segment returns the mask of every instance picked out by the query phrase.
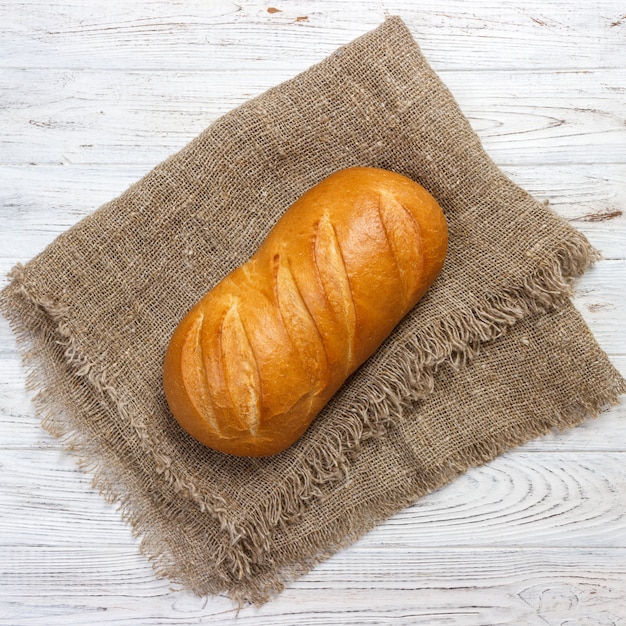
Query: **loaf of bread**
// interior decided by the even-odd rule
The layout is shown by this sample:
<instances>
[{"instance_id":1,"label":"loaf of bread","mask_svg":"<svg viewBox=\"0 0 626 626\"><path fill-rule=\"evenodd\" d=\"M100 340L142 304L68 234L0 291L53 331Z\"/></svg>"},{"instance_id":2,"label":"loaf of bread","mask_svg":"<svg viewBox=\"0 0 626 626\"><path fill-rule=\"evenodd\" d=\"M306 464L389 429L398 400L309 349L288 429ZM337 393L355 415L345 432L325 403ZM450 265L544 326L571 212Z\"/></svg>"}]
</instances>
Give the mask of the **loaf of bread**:
<instances>
[{"instance_id":1,"label":"loaf of bread","mask_svg":"<svg viewBox=\"0 0 626 626\"><path fill-rule=\"evenodd\" d=\"M402 175L381 169L358 167L337 171L304 194L281 217L253 257L222 280L193 307L176 328L166 354L164 366L164 389L172 414L188 433L210 448L234 455L259 457L279 453L297 440L349 375L371 355L435 280L444 262L447 246L447 225L440 206L423 187Z\"/></svg>"}]
</instances>

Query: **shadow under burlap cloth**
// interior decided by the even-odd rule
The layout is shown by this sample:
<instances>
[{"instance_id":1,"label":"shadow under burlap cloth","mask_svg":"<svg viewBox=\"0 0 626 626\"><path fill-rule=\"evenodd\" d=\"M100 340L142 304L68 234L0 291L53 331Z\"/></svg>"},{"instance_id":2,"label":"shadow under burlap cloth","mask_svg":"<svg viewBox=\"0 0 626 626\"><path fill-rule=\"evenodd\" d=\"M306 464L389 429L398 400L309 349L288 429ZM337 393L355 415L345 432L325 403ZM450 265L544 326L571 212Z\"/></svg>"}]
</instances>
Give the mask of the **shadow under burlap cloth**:
<instances>
[{"instance_id":1,"label":"shadow under burlap cloth","mask_svg":"<svg viewBox=\"0 0 626 626\"><path fill-rule=\"evenodd\" d=\"M44 426L75 451L103 494L121 507L158 571L199 594L225 592L236 600L262 603L272 592L398 510L467 469L552 428L574 425L617 399L625 385L568 301L572 282L597 256L580 233L508 179L493 163L445 86L431 69L402 21L396 16L293 79L270 90L214 122L201 135L121 195L66 232L27 265L16 267L1 303L20 341ZM184 314L204 293L254 252L274 223L296 198L335 170L363 164L398 171L421 183L437 198L448 218L451 243L443 272L428 294L394 331L378 352L351 377L300 441L284 453L265 459L241 459L208 450L183 433L169 413L162 389L162 361L171 333Z\"/></svg>"}]
</instances>

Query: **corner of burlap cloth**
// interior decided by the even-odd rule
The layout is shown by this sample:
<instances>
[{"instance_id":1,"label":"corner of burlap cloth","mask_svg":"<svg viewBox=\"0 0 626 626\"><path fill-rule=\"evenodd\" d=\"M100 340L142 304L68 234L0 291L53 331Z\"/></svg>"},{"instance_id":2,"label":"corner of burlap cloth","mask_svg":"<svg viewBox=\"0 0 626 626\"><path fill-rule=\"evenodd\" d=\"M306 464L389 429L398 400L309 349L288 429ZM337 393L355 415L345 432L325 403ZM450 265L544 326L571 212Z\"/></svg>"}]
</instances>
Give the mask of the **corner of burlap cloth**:
<instances>
[{"instance_id":1,"label":"corner of burlap cloth","mask_svg":"<svg viewBox=\"0 0 626 626\"><path fill-rule=\"evenodd\" d=\"M123 194L74 226L28 264L14 268L0 304L17 335L42 423L77 455L97 486L131 524L157 571L199 594L226 593L235 600L261 603L285 584L394 513L468 469L549 430L573 426L617 400L625 385L569 301L573 282L598 256L582 235L508 179L492 162L446 87L428 65L401 18L393 17L371 32L334 52L328 59L227 114ZM206 449L182 432L169 414L161 382L162 359L173 329L193 303L256 250L273 224L298 196L333 171L355 165L368 165L398 171L425 185L443 207L449 224L450 246L444 270L431 290L374 355L339 391L302 439L288 451L267 459L238 459Z\"/></svg>"}]
</instances>

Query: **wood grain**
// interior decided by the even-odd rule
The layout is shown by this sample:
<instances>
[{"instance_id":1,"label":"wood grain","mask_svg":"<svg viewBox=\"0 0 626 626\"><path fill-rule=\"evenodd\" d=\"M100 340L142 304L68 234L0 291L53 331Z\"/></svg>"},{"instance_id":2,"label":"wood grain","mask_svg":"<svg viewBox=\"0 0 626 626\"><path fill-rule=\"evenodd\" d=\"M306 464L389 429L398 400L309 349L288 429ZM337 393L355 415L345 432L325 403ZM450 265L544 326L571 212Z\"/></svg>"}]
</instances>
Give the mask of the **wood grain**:
<instances>
[{"instance_id":1,"label":"wood grain","mask_svg":"<svg viewBox=\"0 0 626 626\"><path fill-rule=\"evenodd\" d=\"M127 3L123 0L83 3L78 0L0 1L7 40L4 45L5 64L11 67L147 69L177 71L183 62L186 68L204 69L208 66L236 72L247 66L266 71L280 67L302 71L350 40L377 26L389 14L400 14L412 30L432 64L453 69L512 69L569 68L576 69L622 67L624 4L619 0L603 0L595 4L566 0L530 0L522 4L513 0L498 2L453 3L430 0L415 3L410 0L371 0L359 3L352 0L291 0L279 3L281 12L271 13L267 2L214 0L210 2L154 0L150 2Z\"/></svg>"},{"instance_id":2,"label":"wood grain","mask_svg":"<svg viewBox=\"0 0 626 626\"><path fill-rule=\"evenodd\" d=\"M156 161L151 160L145 163L131 164L113 163L99 164L89 163L0 165L0 217L5 232L11 234L0 248L0 272L4 275L16 261L25 261L41 250L59 234L103 204L124 191L154 166ZM626 164L565 164L547 164L503 166L504 171L516 182L540 200L549 202L551 207L585 233L607 261L623 259L626 248L626 207L626 184Z\"/></svg>"},{"instance_id":3,"label":"wood grain","mask_svg":"<svg viewBox=\"0 0 626 626\"><path fill-rule=\"evenodd\" d=\"M3 129L1 164L70 164L85 163L156 164L186 144L216 118L273 85L292 77L297 72L238 70L235 82L228 72L143 71L6 69L2 96L12 105L0 113ZM622 140L625 119L623 86L626 82L626 68L591 70L583 73L568 71L475 71L472 80L468 82L466 72L446 70L439 73L453 93L492 157L501 165L570 164L626 164L626 147Z\"/></svg>"},{"instance_id":4,"label":"wood grain","mask_svg":"<svg viewBox=\"0 0 626 626\"><path fill-rule=\"evenodd\" d=\"M484 546L569 547L585 548L608 546L626 548L626 513L620 509L626 459L626 452L528 452L520 450L510 452L489 465L471 470L449 485L422 499L414 506L398 514L386 523L383 536L374 532L361 540L364 545L377 546L382 538L390 550L460 546L480 548ZM89 479L78 470L74 461L67 457L60 458L57 448L31 450L4 450L2 456L3 480L0 486L0 498L7 508L0 522L0 546L23 545L76 548L125 545L129 533L122 525L115 529L119 514L93 493L87 499L83 492L90 491ZM68 535L67 528L71 525L73 532Z\"/></svg>"},{"instance_id":5,"label":"wood grain","mask_svg":"<svg viewBox=\"0 0 626 626\"><path fill-rule=\"evenodd\" d=\"M454 618L465 624L532 624L531 617L554 620L575 616L591 620L617 618L624 609L626 585L624 515L616 515L620 474L624 454L542 455L513 452L482 468L477 468L401 513L294 584L276 600L259 611L244 608L238 619L249 623L356 624L399 619L410 614L409 623L443 623ZM2 591L11 601L1 624L37 624L42 614L66 624L97 623L138 624L196 623L200 619L220 619L235 615L230 602L219 598L196 598L154 579L149 565L136 551L135 542L115 514L86 484L87 478L78 472L71 460L51 450L36 458L36 470L23 454L5 455L4 476L11 476L0 495L12 513L0 526L3 536L7 527L13 528L8 545L3 544ZM145 604L139 619L124 610L129 589L135 600ZM29 591L36 580L37 595Z\"/></svg>"},{"instance_id":6,"label":"wood grain","mask_svg":"<svg viewBox=\"0 0 626 626\"><path fill-rule=\"evenodd\" d=\"M38 253L60 233L119 193L228 110L314 64L343 44L378 25L389 13L401 15L438 73L451 90L495 161L509 176L583 231L604 257L578 284L575 303L621 373L626 374L626 216L626 10L621 0L586 3L564 0L446 2L398 0L275 0L147 0L131 3L121 0L0 0L0 237L0 274ZM290 586L277 599L258 610L245 606L235 624L417 624L570 626L624 624L626 614L626 403L578 428L542 437L464 476L397 515ZM0 336L0 625L155 625L235 622L236 610L226 597L197 598L156 577L129 529L90 486L90 480L39 426L27 393L14 337L2 318Z\"/></svg>"},{"instance_id":7,"label":"wood grain","mask_svg":"<svg viewBox=\"0 0 626 626\"><path fill-rule=\"evenodd\" d=\"M2 443L0 451L52 449L58 450L58 443L38 426L38 420L28 396L24 391L24 371L21 366L15 340L5 320L0 317L0 439ZM606 410L596 419L590 420L577 428L563 432L556 430L552 433L525 444L522 450L537 452L570 452L574 454L581 452L614 452L623 450L626 439L626 402ZM609 349L614 364L622 373L626 371L626 354L617 355L614 350ZM611 346L623 346L624 331L618 329L614 342L608 341ZM594 329L602 329L602 321L592 319L588 321ZM617 285L613 293L623 293ZM38 458L35 451L33 458Z\"/></svg>"},{"instance_id":8,"label":"wood grain","mask_svg":"<svg viewBox=\"0 0 626 626\"><path fill-rule=\"evenodd\" d=\"M607 625L624 623L626 588L625 551L621 549L525 549L487 548L480 551L458 548L418 549L405 548L390 561L387 547L370 548L357 544L291 585L280 597L260 609L244 608L238 613L227 598L197 598L153 578L149 565L130 550L120 548L73 550L45 548L22 548L6 551L1 571L4 591L11 600L0 620L2 626L111 624L118 626L151 626L234 623L238 624L317 625L409 624L426 626L460 624L469 626L496 625L559 626L570 623ZM33 584L40 586L38 596L28 591ZM129 609L129 587L133 593L133 606Z\"/></svg>"}]
</instances>

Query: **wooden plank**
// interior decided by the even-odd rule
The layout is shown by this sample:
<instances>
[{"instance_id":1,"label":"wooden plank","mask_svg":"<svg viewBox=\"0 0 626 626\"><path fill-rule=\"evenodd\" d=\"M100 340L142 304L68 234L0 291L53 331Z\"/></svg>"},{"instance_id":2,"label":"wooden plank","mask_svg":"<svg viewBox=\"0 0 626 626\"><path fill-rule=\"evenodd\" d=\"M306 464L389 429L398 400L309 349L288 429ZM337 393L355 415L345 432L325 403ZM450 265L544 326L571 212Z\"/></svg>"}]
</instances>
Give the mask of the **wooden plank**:
<instances>
[{"instance_id":1,"label":"wooden plank","mask_svg":"<svg viewBox=\"0 0 626 626\"><path fill-rule=\"evenodd\" d=\"M7 104L0 112L0 121L4 130L0 143L0 163L13 165L94 163L155 164L184 146L215 119L245 101L295 74L274 70L263 73L246 70L216 73L179 71L165 72L136 72L5 69L1 97ZM500 166L578 164L626 164L626 128L624 124L624 89L626 68L585 72L557 71L510 72L474 71L469 81L467 72L447 70L439 72L481 138L489 154Z\"/></svg>"},{"instance_id":2,"label":"wooden plank","mask_svg":"<svg viewBox=\"0 0 626 626\"><path fill-rule=\"evenodd\" d=\"M624 280L626 276L626 262L622 260L611 260L598 263L585 274L577 283L574 301L583 316L592 329L596 340L605 351L614 355L626 355L626 317L620 313L626 309L626 289L624 289Z\"/></svg>"},{"instance_id":3,"label":"wooden plank","mask_svg":"<svg viewBox=\"0 0 626 626\"><path fill-rule=\"evenodd\" d=\"M626 498L623 467L626 462L626 452L529 452L516 450L486 465L471 470L444 488L422 499L414 506L401 512L385 524L385 543L401 552L405 547L468 546L626 547L624 502ZM130 532L121 524L117 525L118 515L114 508L105 504L89 486L89 478L80 473L69 456L61 455L58 449L18 450L4 449L2 455L3 472L0 482L0 498L5 512L0 520L0 545L70 547L126 545ZM378 540L365 538L365 542Z\"/></svg>"},{"instance_id":4,"label":"wooden plank","mask_svg":"<svg viewBox=\"0 0 626 626\"><path fill-rule=\"evenodd\" d=\"M5 318L0 318L0 435L1 449L23 449L56 447L57 443L40 428L31 402L24 388L26 374L21 364L14 336ZM599 418L567 432L556 432L529 443L523 448L528 451L613 451L626 444L626 402L605 412ZM592 289L583 289L584 293L576 299L578 306L594 332L600 339L618 370L626 377L626 333L614 312L619 309L614 298L624 293L620 283L602 288L602 280ZM626 268L611 274L616 281L621 281ZM614 332L609 332L606 328L612 328Z\"/></svg>"},{"instance_id":5,"label":"wooden plank","mask_svg":"<svg viewBox=\"0 0 626 626\"><path fill-rule=\"evenodd\" d=\"M103 204L121 193L152 168L156 162L130 165L122 164L10 165L0 165L0 231L0 275L4 275L15 262L27 260L40 251L59 234ZM574 163L565 165L524 165L504 167L504 172L539 200L549 201L551 207L583 232L602 253L605 259L626 259L626 164L580 164Z\"/></svg>"},{"instance_id":6,"label":"wooden plank","mask_svg":"<svg viewBox=\"0 0 626 626\"><path fill-rule=\"evenodd\" d=\"M5 319L0 318L0 443L0 450L29 450L36 462L36 449L57 448L59 444L41 428L32 404L24 389L25 372L21 365L14 338ZM557 431L526 444L522 450L529 452L610 451L620 450L626 448L626 401L619 405L605 411L596 419L591 420L576 428L565 432ZM616 343L609 346L609 351L621 351L623 356L611 354L611 360L620 372L626 377L626 350L624 346L625 334L622 329L616 337ZM593 329L602 328L601 321L591 321ZM616 288L615 292L623 291Z\"/></svg>"},{"instance_id":7,"label":"wooden plank","mask_svg":"<svg viewBox=\"0 0 626 626\"><path fill-rule=\"evenodd\" d=\"M0 165L0 216L14 232L22 226L29 229L39 226L66 228L98 207L120 194L157 164L153 158L137 164L113 163L89 163ZM624 223L624 215L616 215L619 211L626 212L626 164L582 164L573 162L561 165L546 164L510 165L502 167L506 174L540 201L548 201L551 208L588 234L596 231L617 234ZM626 257L626 251L620 245L621 258ZM38 212L46 215L46 225L42 219Z\"/></svg>"},{"instance_id":8,"label":"wooden plank","mask_svg":"<svg viewBox=\"0 0 626 626\"><path fill-rule=\"evenodd\" d=\"M603 349L612 355L626 355L625 325L626 319L619 312L626 310L626 292L623 288L626 271L626 260L620 259L599 262L578 281L574 301L577 307L591 328L597 341ZM12 257L5 257L1 260L7 272L12 263L21 259ZM7 323L3 322L0 328L5 328L1 332L6 338L10 333Z\"/></svg>"},{"instance_id":9,"label":"wooden plank","mask_svg":"<svg viewBox=\"0 0 626 626\"><path fill-rule=\"evenodd\" d=\"M556 165L542 164L535 166L506 166L502 168L509 177L539 200L547 201L552 209L585 234L606 260L621 259L626 258L626 165L621 163L601 165L587 164L583 165L575 164Z\"/></svg>"},{"instance_id":10,"label":"wooden plank","mask_svg":"<svg viewBox=\"0 0 626 626\"><path fill-rule=\"evenodd\" d=\"M237 616L237 623L249 625L354 625L392 623L430 626L455 623L470 626L490 624L540 626L572 623L617 624L626 612L626 549L486 548L478 550L443 547L415 549L408 547L398 554L384 544L384 534L380 532L377 546L358 544L338 554L287 588L277 599L259 609L244 607L239 613L225 597L198 598L154 578L147 563L130 548L96 548L72 549L40 547L14 547L4 551L0 572L7 601L0 623L13 626L108 624L119 626L155 626L229 622Z\"/></svg>"},{"instance_id":11,"label":"wooden plank","mask_svg":"<svg viewBox=\"0 0 626 626\"><path fill-rule=\"evenodd\" d=\"M621 27L625 8L620 0L583 3L572 0L529 0L522 5L514 0L491 3L443 3L433 0L416 3L406 0L355 2L351 0L292 0L288 2L250 1L237 3L224 0L176 2L161 0L131 4L121 0L86 4L77 0L29 1L3 0L0 4L3 21L2 63L12 67L149 69L153 70L204 69L218 68L223 70L291 68L301 71L347 42L379 25L390 14L398 14L404 19L433 65L461 69L492 68L511 69L622 67L623 47ZM273 5L281 11L268 12Z\"/></svg>"}]
</instances>

